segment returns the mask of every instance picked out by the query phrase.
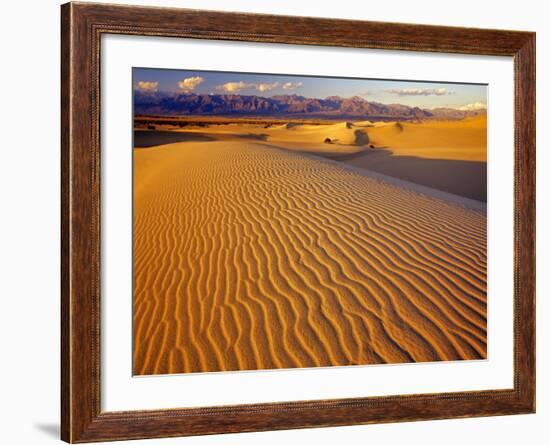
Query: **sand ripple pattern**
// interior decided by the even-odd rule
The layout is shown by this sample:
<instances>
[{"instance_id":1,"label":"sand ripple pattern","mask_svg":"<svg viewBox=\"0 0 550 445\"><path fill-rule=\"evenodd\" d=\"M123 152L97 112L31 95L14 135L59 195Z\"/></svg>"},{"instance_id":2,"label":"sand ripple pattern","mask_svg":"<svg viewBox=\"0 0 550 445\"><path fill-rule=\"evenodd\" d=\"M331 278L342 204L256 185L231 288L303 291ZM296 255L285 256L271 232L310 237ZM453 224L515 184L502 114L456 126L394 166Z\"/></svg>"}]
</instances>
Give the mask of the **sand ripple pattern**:
<instances>
[{"instance_id":1,"label":"sand ripple pattern","mask_svg":"<svg viewBox=\"0 0 550 445\"><path fill-rule=\"evenodd\" d=\"M207 143L180 143L135 151L134 216L134 373L140 375L217 371L475 359L486 358L486 215L381 181L346 167L317 158L255 144L211 142Z\"/></svg>"}]
</instances>

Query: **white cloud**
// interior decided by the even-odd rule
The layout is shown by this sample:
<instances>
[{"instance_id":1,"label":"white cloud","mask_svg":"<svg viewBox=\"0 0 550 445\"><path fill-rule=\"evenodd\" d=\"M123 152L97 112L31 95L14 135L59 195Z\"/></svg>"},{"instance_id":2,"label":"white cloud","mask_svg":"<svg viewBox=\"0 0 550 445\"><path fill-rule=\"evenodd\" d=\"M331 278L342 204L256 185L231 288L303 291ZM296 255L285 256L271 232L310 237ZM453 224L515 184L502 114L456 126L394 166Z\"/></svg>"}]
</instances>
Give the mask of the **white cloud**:
<instances>
[{"instance_id":1,"label":"white cloud","mask_svg":"<svg viewBox=\"0 0 550 445\"><path fill-rule=\"evenodd\" d=\"M446 89L447 88L395 88L391 89L384 90L391 94L395 94L401 96L426 96L433 95L440 96L445 95L454 94L454 92Z\"/></svg>"},{"instance_id":2,"label":"white cloud","mask_svg":"<svg viewBox=\"0 0 550 445\"><path fill-rule=\"evenodd\" d=\"M260 92L264 92L273 90L281 87L284 89L290 89L297 88L303 84L301 83L295 83L289 82L281 85L281 82L263 83L247 83L243 81L236 82L229 82L217 86L214 88L218 91L229 93L235 93L239 92L243 90L256 90Z\"/></svg>"},{"instance_id":3,"label":"white cloud","mask_svg":"<svg viewBox=\"0 0 550 445\"><path fill-rule=\"evenodd\" d=\"M215 89L218 91L233 93L234 92L238 92L244 89L248 89L253 88L254 84L246 83L242 81L238 81L240 82L228 82L224 84L216 86Z\"/></svg>"},{"instance_id":4,"label":"white cloud","mask_svg":"<svg viewBox=\"0 0 550 445\"><path fill-rule=\"evenodd\" d=\"M463 106L459 107L459 110L467 111L478 110L486 109L487 107L486 103L482 102L475 102L473 103L467 104Z\"/></svg>"},{"instance_id":5,"label":"white cloud","mask_svg":"<svg viewBox=\"0 0 550 445\"><path fill-rule=\"evenodd\" d=\"M158 88L158 82L154 81L139 81L137 85L140 90L147 92L157 92Z\"/></svg>"},{"instance_id":6,"label":"white cloud","mask_svg":"<svg viewBox=\"0 0 550 445\"><path fill-rule=\"evenodd\" d=\"M192 77L186 78L178 82L178 85L180 89L184 92L191 92L204 81L204 78L199 76L196 76Z\"/></svg>"},{"instance_id":7,"label":"white cloud","mask_svg":"<svg viewBox=\"0 0 550 445\"><path fill-rule=\"evenodd\" d=\"M301 82L288 82L284 84L283 84L282 88L285 90L293 90L301 87L304 84Z\"/></svg>"},{"instance_id":8,"label":"white cloud","mask_svg":"<svg viewBox=\"0 0 550 445\"><path fill-rule=\"evenodd\" d=\"M261 92L268 91L272 90L278 87L279 87L280 83L278 82L275 82L271 83L264 83L256 84L255 87L257 90Z\"/></svg>"}]
</instances>

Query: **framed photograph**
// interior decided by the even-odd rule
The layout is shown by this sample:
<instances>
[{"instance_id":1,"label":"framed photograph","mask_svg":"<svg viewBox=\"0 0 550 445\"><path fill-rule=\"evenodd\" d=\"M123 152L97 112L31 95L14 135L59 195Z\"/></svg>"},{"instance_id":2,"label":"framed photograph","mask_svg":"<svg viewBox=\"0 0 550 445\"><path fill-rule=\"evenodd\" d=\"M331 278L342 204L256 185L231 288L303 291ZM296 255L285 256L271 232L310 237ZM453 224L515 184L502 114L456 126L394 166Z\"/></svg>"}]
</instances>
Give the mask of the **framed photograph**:
<instances>
[{"instance_id":1,"label":"framed photograph","mask_svg":"<svg viewBox=\"0 0 550 445\"><path fill-rule=\"evenodd\" d=\"M71 443L450 418L531 413L535 412L535 33L144 7L70 3L62 5L62 279L62 439Z\"/></svg>"}]
</instances>

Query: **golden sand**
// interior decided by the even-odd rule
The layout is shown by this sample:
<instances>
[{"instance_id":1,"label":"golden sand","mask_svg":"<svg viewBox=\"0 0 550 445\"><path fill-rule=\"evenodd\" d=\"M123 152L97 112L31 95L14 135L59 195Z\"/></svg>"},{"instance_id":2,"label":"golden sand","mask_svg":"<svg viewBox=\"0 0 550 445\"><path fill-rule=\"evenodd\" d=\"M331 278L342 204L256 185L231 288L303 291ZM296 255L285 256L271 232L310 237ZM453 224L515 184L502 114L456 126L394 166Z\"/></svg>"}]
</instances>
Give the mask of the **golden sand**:
<instances>
[{"instance_id":1,"label":"golden sand","mask_svg":"<svg viewBox=\"0 0 550 445\"><path fill-rule=\"evenodd\" d=\"M373 143L376 145L390 148L396 156L410 155L424 158L469 161L481 161L486 162L486 155L487 135L486 126L487 120L485 115L482 116L454 121L428 121L420 123L389 123L369 129L369 134Z\"/></svg>"},{"instance_id":2,"label":"golden sand","mask_svg":"<svg viewBox=\"0 0 550 445\"><path fill-rule=\"evenodd\" d=\"M396 156L414 156L422 158L486 162L487 128L487 119L486 114L461 120L449 120L445 121L431 120L420 122L342 122L326 125L318 125L294 123L274 125L265 128L261 125L243 124L212 125L205 127L194 127L175 130L187 134L207 134L217 140L237 140L250 139L263 140L276 144L280 144L282 148L324 153L336 150L340 153L356 153L362 151L371 144L378 149L389 149ZM332 144L324 144L326 138L331 139Z\"/></svg>"},{"instance_id":3,"label":"golden sand","mask_svg":"<svg viewBox=\"0 0 550 445\"><path fill-rule=\"evenodd\" d=\"M147 146L166 144L181 141L247 141L287 150L309 153L337 160L347 164L475 200L487 202L487 154L486 115L455 121L393 122L343 122L320 125L294 123L269 125L247 124L224 124L221 118L213 126L211 121L205 126L189 126L183 130L173 126L164 127L169 131L139 131L139 141ZM331 143L324 143L328 138Z\"/></svg>"},{"instance_id":4,"label":"golden sand","mask_svg":"<svg viewBox=\"0 0 550 445\"><path fill-rule=\"evenodd\" d=\"M343 143L323 144L311 139L329 136L325 128L246 128L244 134L272 133L267 138L176 143L134 150L134 371L137 375L193 372L473 359L486 358L486 214L461 205L459 200L445 200L382 180L351 166L304 153L305 149L356 151L351 131L358 130L342 124L330 134ZM371 140L391 137L396 144L401 139L389 123L369 128ZM432 157L439 145L436 135L443 131L436 123L425 123L434 134L432 147L417 149L418 153L429 149ZM463 157L483 158L465 142ZM417 142L412 136L399 150L413 150ZM405 128L405 132L414 134L415 128Z\"/></svg>"}]
</instances>

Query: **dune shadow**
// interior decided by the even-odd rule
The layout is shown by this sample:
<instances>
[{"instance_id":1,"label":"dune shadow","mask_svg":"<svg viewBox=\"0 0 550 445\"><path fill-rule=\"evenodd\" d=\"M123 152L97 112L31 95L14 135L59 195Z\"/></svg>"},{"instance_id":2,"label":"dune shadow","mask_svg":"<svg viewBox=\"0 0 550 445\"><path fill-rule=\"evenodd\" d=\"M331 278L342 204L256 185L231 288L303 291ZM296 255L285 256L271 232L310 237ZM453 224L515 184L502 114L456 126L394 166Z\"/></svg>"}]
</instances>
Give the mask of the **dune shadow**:
<instances>
[{"instance_id":1,"label":"dune shadow","mask_svg":"<svg viewBox=\"0 0 550 445\"><path fill-rule=\"evenodd\" d=\"M487 162L438 159L424 158L413 156L395 156L389 149L375 148L354 153L337 156L326 156L347 164L415 183L457 195L483 202L487 202Z\"/></svg>"},{"instance_id":2,"label":"dune shadow","mask_svg":"<svg viewBox=\"0 0 550 445\"><path fill-rule=\"evenodd\" d=\"M255 134L251 133L249 134L234 134L235 137L241 139L246 139L262 141L266 141L269 135L265 134Z\"/></svg>"},{"instance_id":3,"label":"dune shadow","mask_svg":"<svg viewBox=\"0 0 550 445\"><path fill-rule=\"evenodd\" d=\"M388 147L379 147L377 148L366 148L353 153L299 151L304 155L320 157L385 175L463 197L486 203L487 199L487 162L423 158L412 156L396 156ZM287 150L284 145L264 144L266 146L282 150Z\"/></svg>"},{"instance_id":4,"label":"dune shadow","mask_svg":"<svg viewBox=\"0 0 550 445\"><path fill-rule=\"evenodd\" d=\"M203 133L167 131L156 131L134 130L134 148L146 148L161 145L182 142L207 142L216 140L216 138Z\"/></svg>"}]
</instances>

